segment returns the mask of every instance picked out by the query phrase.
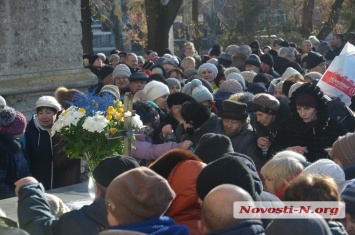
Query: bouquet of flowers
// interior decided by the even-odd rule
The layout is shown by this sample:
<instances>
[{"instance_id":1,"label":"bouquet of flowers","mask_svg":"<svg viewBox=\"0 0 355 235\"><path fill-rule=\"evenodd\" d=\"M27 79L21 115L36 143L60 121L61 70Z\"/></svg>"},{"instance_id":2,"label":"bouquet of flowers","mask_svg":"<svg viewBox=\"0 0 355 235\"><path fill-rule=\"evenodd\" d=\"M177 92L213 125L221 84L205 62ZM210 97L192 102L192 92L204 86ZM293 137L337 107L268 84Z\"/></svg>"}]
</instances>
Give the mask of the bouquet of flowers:
<instances>
[{"instance_id":1,"label":"bouquet of flowers","mask_svg":"<svg viewBox=\"0 0 355 235\"><path fill-rule=\"evenodd\" d=\"M58 133L64 142L63 150L71 159L80 159L85 160L88 164L90 172L92 171L102 159L113 154L122 154L124 149L124 139L127 130L124 127L124 117L133 115L129 111L125 112L121 101L114 101L109 99L105 99L101 97L86 97L85 100L76 102L77 107L73 105L61 113L52 128L52 136ZM144 127L138 115L132 116L131 126L138 129Z\"/></svg>"}]
</instances>

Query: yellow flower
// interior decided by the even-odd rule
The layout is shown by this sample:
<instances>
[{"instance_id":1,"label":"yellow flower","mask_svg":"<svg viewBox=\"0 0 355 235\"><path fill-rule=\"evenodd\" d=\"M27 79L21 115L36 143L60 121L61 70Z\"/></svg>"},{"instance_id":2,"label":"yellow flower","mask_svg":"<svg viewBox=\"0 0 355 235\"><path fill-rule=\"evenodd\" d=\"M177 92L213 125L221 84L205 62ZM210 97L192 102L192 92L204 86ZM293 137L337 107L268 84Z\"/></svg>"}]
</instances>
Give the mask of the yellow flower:
<instances>
[{"instance_id":1,"label":"yellow flower","mask_svg":"<svg viewBox=\"0 0 355 235\"><path fill-rule=\"evenodd\" d=\"M116 102L116 106L119 107L121 107L123 105L121 101L119 99L118 101L114 101Z\"/></svg>"},{"instance_id":2,"label":"yellow flower","mask_svg":"<svg viewBox=\"0 0 355 235\"><path fill-rule=\"evenodd\" d=\"M119 108L118 111L120 113L124 113L124 109L123 108Z\"/></svg>"},{"instance_id":3,"label":"yellow flower","mask_svg":"<svg viewBox=\"0 0 355 235\"><path fill-rule=\"evenodd\" d=\"M63 111L63 116L65 116L69 111L69 109L65 109L67 110Z\"/></svg>"},{"instance_id":4,"label":"yellow flower","mask_svg":"<svg viewBox=\"0 0 355 235\"><path fill-rule=\"evenodd\" d=\"M84 114L86 114L86 110L83 108L79 108L78 111Z\"/></svg>"},{"instance_id":5,"label":"yellow flower","mask_svg":"<svg viewBox=\"0 0 355 235\"><path fill-rule=\"evenodd\" d=\"M107 110L107 112L109 115L113 115L116 111L113 106L109 106Z\"/></svg>"},{"instance_id":6,"label":"yellow flower","mask_svg":"<svg viewBox=\"0 0 355 235\"><path fill-rule=\"evenodd\" d=\"M112 119L112 115L107 115L106 118L107 120L111 120Z\"/></svg>"},{"instance_id":7,"label":"yellow flower","mask_svg":"<svg viewBox=\"0 0 355 235\"><path fill-rule=\"evenodd\" d=\"M116 112L115 117L117 120L121 120L122 116L122 114L121 113L117 113Z\"/></svg>"},{"instance_id":8,"label":"yellow flower","mask_svg":"<svg viewBox=\"0 0 355 235\"><path fill-rule=\"evenodd\" d=\"M110 128L110 132L113 136L117 131L117 129L115 128Z\"/></svg>"}]
</instances>

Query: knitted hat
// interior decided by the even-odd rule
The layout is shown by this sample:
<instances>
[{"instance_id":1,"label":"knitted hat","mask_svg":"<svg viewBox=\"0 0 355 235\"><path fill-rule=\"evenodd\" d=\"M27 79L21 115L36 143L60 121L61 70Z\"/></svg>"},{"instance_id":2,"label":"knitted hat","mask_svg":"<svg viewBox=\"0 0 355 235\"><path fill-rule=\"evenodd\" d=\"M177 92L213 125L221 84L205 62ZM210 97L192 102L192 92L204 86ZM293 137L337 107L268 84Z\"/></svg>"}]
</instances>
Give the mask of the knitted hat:
<instances>
[{"instance_id":1,"label":"knitted hat","mask_svg":"<svg viewBox=\"0 0 355 235\"><path fill-rule=\"evenodd\" d=\"M210 163L202 170L197 179L196 186L197 193L199 197L203 200L208 193L214 188L222 184L231 184L236 185L242 188L248 192L252 197L255 197L256 193L253 179L249 169L241 159L235 156L233 156L227 153L220 158Z\"/></svg>"},{"instance_id":2,"label":"knitted hat","mask_svg":"<svg viewBox=\"0 0 355 235\"><path fill-rule=\"evenodd\" d=\"M168 78L165 80L167 83L169 88L172 88L174 86L178 86L179 89L181 89L181 85L179 81L180 80L178 80L175 78Z\"/></svg>"},{"instance_id":3,"label":"knitted hat","mask_svg":"<svg viewBox=\"0 0 355 235\"><path fill-rule=\"evenodd\" d=\"M97 59L101 59L100 58L98 55L94 55L90 57L89 60L89 64L92 65L94 64Z\"/></svg>"},{"instance_id":4,"label":"knitted hat","mask_svg":"<svg viewBox=\"0 0 355 235\"><path fill-rule=\"evenodd\" d=\"M182 107L181 110L181 115L185 122L190 124L196 129L202 126L202 124L206 122L210 117L211 115L211 111L201 104L196 102L185 102Z\"/></svg>"},{"instance_id":5,"label":"knitted hat","mask_svg":"<svg viewBox=\"0 0 355 235\"><path fill-rule=\"evenodd\" d=\"M145 60L144 60L143 56L137 56L138 62L139 63L144 63Z\"/></svg>"},{"instance_id":6,"label":"knitted hat","mask_svg":"<svg viewBox=\"0 0 355 235\"><path fill-rule=\"evenodd\" d=\"M212 93L214 92L211 84L207 80L203 79L197 75L194 75L185 81L185 85L182 90L182 92L187 94L191 95L193 87L192 86L191 81L195 79L197 79L201 81L203 86L204 86Z\"/></svg>"},{"instance_id":7,"label":"knitted hat","mask_svg":"<svg viewBox=\"0 0 355 235\"><path fill-rule=\"evenodd\" d=\"M270 80L268 76L264 73L259 73L254 77L253 82L253 83L257 83L260 82L266 85L267 84L271 81Z\"/></svg>"},{"instance_id":8,"label":"knitted hat","mask_svg":"<svg viewBox=\"0 0 355 235\"><path fill-rule=\"evenodd\" d=\"M106 196L106 208L120 223L122 225L135 223L162 216L166 212L175 196L175 194L165 179L150 169L145 167L138 167L140 168L133 169L120 175L113 180L107 189Z\"/></svg>"},{"instance_id":9,"label":"knitted hat","mask_svg":"<svg viewBox=\"0 0 355 235\"><path fill-rule=\"evenodd\" d=\"M102 160L100 162L96 167L93 172L93 176L96 182L100 184L102 186L106 188L107 188L113 179L127 171L139 167L139 165L137 161L133 158L129 156L117 155L115 156L105 158Z\"/></svg>"},{"instance_id":10,"label":"knitted hat","mask_svg":"<svg viewBox=\"0 0 355 235\"><path fill-rule=\"evenodd\" d=\"M205 70L209 70L213 72L215 75L216 77L218 73L218 71L217 67L213 64L209 63L205 63L201 65L198 69L198 75L201 76L203 71Z\"/></svg>"},{"instance_id":11,"label":"knitted hat","mask_svg":"<svg viewBox=\"0 0 355 235\"><path fill-rule=\"evenodd\" d=\"M136 81L147 81L149 77L146 73L140 72L136 72L132 74L131 74L129 78L130 83L131 82Z\"/></svg>"},{"instance_id":12,"label":"knitted hat","mask_svg":"<svg viewBox=\"0 0 355 235\"><path fill-rule=\"evenodd\" d=\"M248 117L247 109L247 105L245 103L237 102L239 101L228 100L224 100L222 104L223 104L223 106L222 111L218 113L219 114L217 115L223 119L244 120L243 121Z\"/></svg>"},{"instance_id":13,"label":"knitted hat","mask_svg":"<svg viewBox=\"0 0 355 235\"><path fill-rule=\"evenodd\" d=\"M36 103L36 109L42 107L49 107L55 109L56 111L60 111L62 108L60 104L55 98L56 97L50 96L43 96L39 98Z\"/></svg>"},{"instance_id":14,"label":"knitted hat","mask_svg":"<svg viewBox=\"0 0 355 235\"><path fill-rule=\"evenodd\" d=\"M222 52L219 57L218 60L219 64L220 62L221 61L225 61L232 62L232 56L226 52Z\"/></svg>"},{"instance_id":15,"label":"knitted hat","mask_svg":"<svg viewBox=\"0 0 355 235\"><path fill-rule=\"evenodd\" d=\"M24 133L27 125L27 121L25 116L20 112L19 111L15 111L15 109L7 106L6 106L4 107L5 108L0 110L0 133L11 136L14 136L19 135Z\"/></svg>"},{"instance_id":16,"label":"knitted hat","mask_svg":"<svg viewBox=\"0 0 355 235\"><path fill-rule=\"evenodd\" d=\"M105 66L101 68L99 72L99 76L98 76L100 80L101 81L111 74L112 74L115 68L116 67L114 67L110 65L105 65Z\"/></svg>"},{"instance_id":17,"label":"knitted hat","mask_svg":"<svg viewBox=\"0 0 355 235\"><path fill-rule=\"evenodd\" d=\"M252 54L246 59L245 64L246 65L253 65L260 68L261 62L260 57L254 54Z\"/></svg>"},{"instance_id":18,"label":"knitted hat","mask_svg":"<svg viewBox=\"0 0 355 235\"><path fill-rule=\"evenodd\" d=\"M0 106L6 106L6 101L0 94Z\"/></svg>"},{"instance_id":19,"label":"knitted hat","mask_svg":"<svg viewBox=\"0 0 355 235\"><path fill-rule=\"evenodd\" d=\"M115 59L119 60L120 59L119 55L115 54L112 54L111 56L110 54L109 61L110 62Z\"/></svg>"},{"instance_id":20,"label":"knitted hat","mask_svg":"<svg viewBox=\"0 0 355 235\"><path fill-rule=\"evenodd\" d=\"M226 80L230 80L233 79L239 82L243 89L244 91L246 88L245 80L244 78L240 73L232 72L233 73L229 73L226 78Z\"/></svg>"},{"instance_id":21,"label":"knitted hat","mask_svg":"<svg viewBox=\"0 0 355 235\"><path fill-rule=\"evenodd\" d=\"M298 71L291 67L288 67L282 75L281 77L281 81L285 80L285 79L289 78L294 75L298 74L301 75Z\"/></svg>"},{"instance_id":22,"label":"knitted hat","mask_svg":"<svg viewBox=\"0 0 355 235\"><path fill-rule=\"evenodd\" d=\"M311 69L326 61L326 59L320 54L316 52L310 51L308 54L306 61L307 69Z\"/></svg>"},{"instance_id":23,"label":"knitted hat","mask_svg":"<svg viewBox=\"0 0 355 235\"><path fill-rule=\"evenodd\" d=\"M154 81L152 80L160 82L166 85L168 85L168 84L165 77L161 74L160 74L156 73L158 74L153 74L149 76L148 80L148 84L150 81Z\"/></svg>"},{"instance_id":24,"label":"knitted hat","mask_svg":"<svg viewBox=\"0 0 355 235\"><path fill-rule=\"evenodd\" d=\"M114 96L116 100L119 100L120 98L120 92L118 86L110 84L108 85L106 85L102 87L98 95L102 95L106 92L107 92Z\"/></svg>"},{"instance_id":25,"label":"knitted hat","mask_svg":"<svg viewBox=\"0 0 355 235\"><path fill-rule=\"evenodd\" d=\"M218 64L218 60L216 58L212 58L210 59L205 63L210 63L215 65L216 67Z\"/></svg>"},{"instance_id":26,"label":"knitted hat","mask_svg":"<svg viewBox=\"0 0 355 235\"><path fill-rule=\"evenodd\" d=\"M256 40L252 42L251 41L250 45L249 45L252 50L255 50L260 49L260 45L258 41Z\"/></svg>"},{"instance_id":27,"label":"knitted hat","mask_svg":"<svg viewBox=\"0 0 355 235\"><path fill-rule=\"evenodd\" d=\"M343 166L343 168L351 165L355 163L355 155L354 157L355 149L355 133L348 133L345 135L341 136L333 143L332 148L329 153L330 156L334 159L338 159L341 163Z\"/></svg>"},{"instance_id":28,"label":"knitted hat","mask_svg":"<svg viewBox=\"0 0 355 235\"><path fill-rule=\"evenodd\" d=\"M347 185L341 194L341 197L342 199L345 203L345 208L346 212L351 213L349 214L355 215L355 182L350 183L352 184Z\"/></svg>"},{"instance_id":29,"label":"knitted hat","mask_svg":"<svg viewBox=\"0 0 355 235\"><path fill-rule=\"evenodd\" d=\"M240 73L243 77L245 81L249 83L253 83L253 81L255 77L257 74L256 72L252 71L244 71Z\"/></svg>"},{"instance_id":30,"label":"knitted hat","mask_svg":"<svg viewBox=\"0 0 355 235\"><path fill-rule=\"evenodd\" d=\"M115 78L120 75L120 76L124 76L128 78L131 76L131 72L128 66L124 64L120 64L116 66L115 65L114 71L112 73L113 78Z\"/></svg>"},{"instance_id":31,"label":"knitted hat","mask_svg":"<svg viewBox=\"0 0 355 235\"><path fill-rule=\"evenodd\" d=\"M263 93L259 94L258 94L254 97L253 104L253 110L255 111L259 111L267 114L274 115L276 114L280 107L280 102L273 96L269 94Z\"/></svg>"},{"instance_id":32,"label":"knitted hat","mask_svg":"<svg viewBox=\"0 0 355 235\"><path fill-rule=\"evenodd\" d=\"M156 81L151 81L144 87L143 91L145 95L148 100L154 101L160 97L164 96L165 95L169 95L170 93L168 86L160 82Z\"/></svg>"},{"instance_id":33,"label":"knitted hat","mask_svg":"<svg viewBox=\"0 0 355 235\"><path fill-rule=\"evenodd\" d=\"M167 102L169 109L174 105L183 105L185 102L190 101L196 101L192 97L184 93L178 92L179 93L175 93L168 96Z\"/></svg>"},{"instance_id":34,"label":"knitted hat","mask_svg":"<svg viewBox=\"0 0 355 235\"><path fill-rule=\"evenodd\" d=\"M254 94L254 95L262 93L267 93L267 89L264 83L258 82L254 83L253 83L249 85L247 90L249 90L247 91Z\"/></svg>"},{"instance_id":35,"label":"knitted hat","mask_svg":"<svg viewBox=\"0 0 355 235\"><path fill-rule=\"evenodd\" d=\"M103 53L97 53L98 57L99 56L102 61L105 61L106 59L106 55Z\"/></svg>"},{"instance_id":36,"label":"knitted hat","mask_svg":"<svg viewBox=\"0 0 355 235\"><path fill-rule=\"evenodd\" d=\"M196 154L201 160L207 164L214 161L215 160L220 158L226 153L233 153L234 151L231 141L227 136L221 134L207 133L202 136L197 145L194 154Z\"/></svg>"},{"instance_id":37,"label":"knitted hat","mask_svg":"<svg viewBox=\"0 0 355 235\"><path fill-rule=\"evenodd\" d=\"M191 95L196 101L200 103L206 101L213 101L213 96L208 89L204 86L203 86L201 81L197 79L195 79L191 81L192 90L192 94Z\"/></svg>"},{"instance_id":38,"label":"knitted hat","mask_svg":"<svg viewBox=\"0 0 355 235\"><path fill-rule=\"evenodd\" d=\"M217 56L217 57L221 54L222 50L222 47L219 45L215 44L209 52L209 55L212 56Z\"/></svg>"},{"instance_id":39,"label":"knitted hat","mask_svg":"<svg viewBox=\"0 0 355 235\"><path fill-rule=\"evenodd\" d=\"M304 168L304 169L301 174L313 174L323 176L327 176L333 178L336 183L338 187L338 191L341 192L343 189L345 182L345 174L342 168L337 164L333 161L329 159L320 159L315 162L311 163L308 167Z\"/></svg>"},{"instance_id":40,"label":"knitted hat","mask_svg":"<svg viewBox=\"0 0 355 235\"><path fill-rule=\"evenodd\" d=\"M261 62L262 62L270 66L271 67L275 66L274 65L274 61L272 56L268 53L262 55L260 55L260 58Z\"/></svg>"},{"instance_id":41,"label":"knitted hat","mask_svg":"<svg viewBox=\"0 0 355 235\"><path fill-rule=\"evenodd\" d=\"M243 90L243 89L239 82L237 80L231 79L226 81L221 84L219 90L230 92L236 93L244 91Z\"/></svg>"},{"instance_id":42,"label":"knitted hat","mask_svg":"<svg viewBox=\"0 0 355 235\"><path fill-rule=\"evenodd\" d=\"M184 71L184 75L187 79L194 75L198 75L198 71L196 69L192 68L189 68Z\"/></svg>"},{"instance_id":43,"label":"knitted hat","mask_svg":"<svg viewBox=\"0 0 355 235\"><path fill-rule=\"evenodd\" d=\"M59 102L64 109L70 108L69 107L73 104L75 104L75 99L80 99L80 97L84 97L85 95L84 93L78 90L74 89L69 89L65 87L59 87L55 90L54 95L55 99Z\"/></svg>"}]
</instances>

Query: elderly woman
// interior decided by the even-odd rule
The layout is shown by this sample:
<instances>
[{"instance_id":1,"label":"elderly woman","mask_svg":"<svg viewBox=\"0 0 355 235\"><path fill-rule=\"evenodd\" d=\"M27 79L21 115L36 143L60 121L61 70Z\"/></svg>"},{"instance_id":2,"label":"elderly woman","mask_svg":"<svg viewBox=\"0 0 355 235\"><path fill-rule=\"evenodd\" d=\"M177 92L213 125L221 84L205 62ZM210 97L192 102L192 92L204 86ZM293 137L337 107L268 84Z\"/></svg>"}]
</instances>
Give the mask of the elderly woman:
<instances>
[{"instance_id":1,"label":"elderly woman","mask_svg":"<svg viewBox=\"0 0 355 235\"><path fill-rule=\"evenodd\" d=\"M150 81L143 89L144 94L149 104L150 103L158 111L160 118L160 122L163 122L165 118L167 115L168 107L167 103L167 99L170 93L168 86L161 82L155 81Z\"/></svg>"},{"instance_id":2,"label":"elderly woman","mask_svg":"<svg viewBox=\"0 0 355 235\"><path fill-rule=\"evenodd\" d=\"M217 77L218 71L217 67L213 64L209 63L205 63L201 65L198 70L198 75L202 78L207 81L211 84L214 91L218 89L217 85L215 83L215 78Z\"/></svg>"},{"instance_id":3,"label":"elderly woman","mask_svg":"<svg viewBox=\"0 0 355 235\"><path fill-rule=\"evenodd\" d=\"M256 131L257 139L257 146L262 150L264 158L270 159L272 153L269 148L269 147L274 140L279 130L281 125L284 121L290 117L290 113L287 100L281 97L275 97L269 94L263 93L258 94L254 97L252 107L256 117L256 121L254 127Z\"/></svg>"},{"instance_id":4,"label":"elderly woman","mask_svg":"<svg viewBox=\"0 0 355 235\"><path fill-rule=\"evenodd\" d=\"M251 126L249 117L247 111L247 104L236 101L229 100L225 100L223 103L223 107L222 111L217 114L221 119L222 134L228 136L231 140L234 151L240 153L244 154L250 157L254 162L258 171L261 168L265 162L261 155L261 151L257 148L256 143L256 136L253 127Z\"/></svg>"},{"instance_id":5,"label":"elderly woman","mask_svg":"<svg viewBox=\"0 0 355 235\"><path fill-rule=\"evenodd\" d=\"M326 102L323 96L323 92L318 87L308 83L304 84L294 91L290 99L290 108L292 113L292 117L283 123L277 134L276 138L270 147L275 152L286 149L298 152L306 157L308 161L313 162L322 158L328 158L328 154L325 149L331 147L335 140L344 133L342 126L336 121L330 118L329 117Z\"/></svg>"}]
</instances>

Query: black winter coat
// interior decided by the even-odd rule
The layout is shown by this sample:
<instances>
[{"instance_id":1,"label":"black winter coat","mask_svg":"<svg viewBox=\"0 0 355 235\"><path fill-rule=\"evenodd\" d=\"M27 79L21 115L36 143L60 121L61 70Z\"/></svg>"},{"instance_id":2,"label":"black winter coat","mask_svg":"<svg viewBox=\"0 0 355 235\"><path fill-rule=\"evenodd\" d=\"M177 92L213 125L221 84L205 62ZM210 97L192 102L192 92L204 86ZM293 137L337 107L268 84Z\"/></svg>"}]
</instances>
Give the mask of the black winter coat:
<instances>
[{"instance_id":1,"label":"black winter coat","mask_svg":"<svg viewBox=\"0 0 355 235\"><path fill-rule=\"evenodd\" d=\"M223 228L207 234L210 235L257 235L261 235L265 234L265 231L263 225L261 221L253 220L247 220L237 224L233 225L229 227Z\"/></svg>"},{"instance_id":2,"label":"black winter coat","mask_svg":"<svg viewBox=\"0 0 355 235\"><path fill-rule=\"evenodd\" d=\"M19 190L18 211L18 219L20 227L31 234L42 235L96 235L101 231L108 228L107 215L104 198L97 198L91 205L85 206L78 210L74 210L66 213L56 220L51 213L50 207L45 196L43 186L40 184L29 184L24 186Z\"/></svg>"}]
</instances>

